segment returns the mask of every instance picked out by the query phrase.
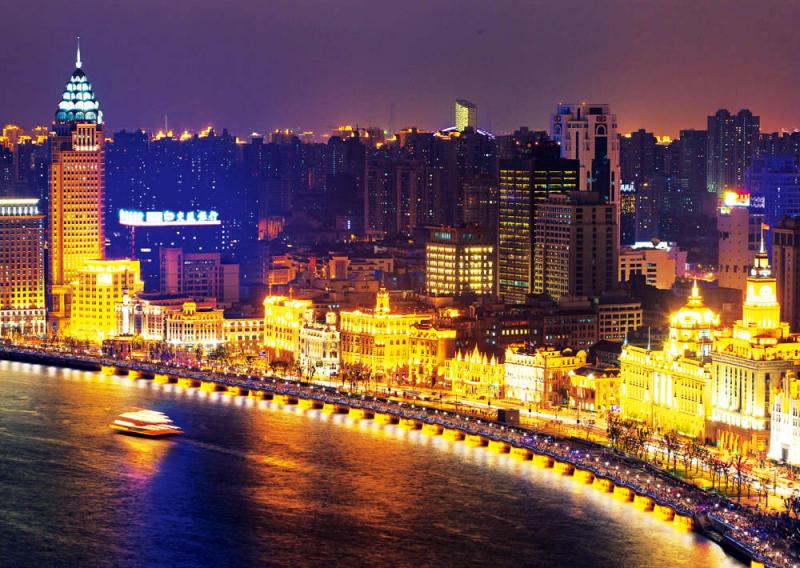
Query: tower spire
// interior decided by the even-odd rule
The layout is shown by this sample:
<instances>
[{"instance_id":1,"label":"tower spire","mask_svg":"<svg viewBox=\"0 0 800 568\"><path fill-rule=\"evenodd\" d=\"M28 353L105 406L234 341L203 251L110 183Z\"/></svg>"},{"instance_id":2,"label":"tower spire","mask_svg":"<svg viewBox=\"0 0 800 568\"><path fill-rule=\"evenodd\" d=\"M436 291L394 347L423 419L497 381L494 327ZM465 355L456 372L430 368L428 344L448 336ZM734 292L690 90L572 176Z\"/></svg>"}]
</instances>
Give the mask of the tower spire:
<instances>
[{"instance_id":1,"label":"tower spire","mask_svg":"<svg viewBox=\"0 0 800 568\"><path fill-rule=\"evenodd\" d=\"M80 36L77 36L77 43L76 64L76 68L81 68L82 64L80 50Z\"/></svg>"}]
</instances>

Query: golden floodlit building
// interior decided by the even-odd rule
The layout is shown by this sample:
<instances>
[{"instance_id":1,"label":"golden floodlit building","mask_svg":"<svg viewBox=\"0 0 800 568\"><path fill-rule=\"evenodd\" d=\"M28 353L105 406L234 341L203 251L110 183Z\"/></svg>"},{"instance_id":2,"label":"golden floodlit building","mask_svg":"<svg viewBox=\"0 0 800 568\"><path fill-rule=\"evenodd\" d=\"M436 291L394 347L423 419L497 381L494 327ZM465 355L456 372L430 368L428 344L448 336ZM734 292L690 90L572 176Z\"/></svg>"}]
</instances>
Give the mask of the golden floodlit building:
<instances>
[{"instance_id":1,"label":"golden floodlit building","mask_svg":"<svg viewBox=\"0 0 800 568\"><path fill-rule=\"evenodd\" d=\"M376 298L376 306L374 310L341 311L340 317L341 357L344 366L362 366L369 370L377 380L397 380L406 374L409 360L411 328L419 323L428 322L433 318L430 313L391 313L388 291L381 287Z\"/></svg>"},{"instance_id":2,"label":"golden floodlit building","mask_svg":"<svg viewBox=\"0 0 800 568\"><path fill-rule=\"evenodd\" d=\"M278 360L290 363L294 362L298 355L300 330L306 322L306 312L312 309L313 305L312 301L272 295L265 298L263 302L264 310L264 347L270 360Z\"/></svg>"},{"instance_id":3,"label":"golden floodlit building","mask_svg":"<svg viewBox=\"0 0 800 568\"><path fill-rule=\"evenodd\" d=\"M720 323L719 316L704 304L695 281L686 305L671 316L669 336L662 349L654 349L625 345L620 356L620 387L619 400L620 412L623 417L643 422L660 432L675 431L689 437L703 439L707 438L706 423L711 414L711 363L709 355Z\"/></svg>"},{"instance_id":4,"label":"golden floodlit building","mask_svg":"<svg viewBox=\"0 0 800 568\"><path fill-rule=\"evenodd\" d=\"M777 300L776 280L772 274L767 254L764 248L762 231L761 245L746 281L746 293L741 320L736 322L731 332L716 341L711 356L713 368L712 409L711 417L715 440L722 448L747 454L763 455L767 452L770 436L770 387L780 385L785 374L800 365L800 342L789 333L789 324L781 321L780 306Z\"/></svg>"},{"instance_id":5,"label":"golden floodlit building","mask_svg":"<svg viewBox=\"0 0 800 568\"><path fill-rule=\"evenodd\" d=\"M771 394L771 419L769 452L768 457L774 460L794 465L800 464L800 381L795 372L787 372L777 384L773 386Z\"/></svg>"},{"instance_id":6,"label":"golden floodlit building","mask_svg":"<svg viewBox=\"0 0 800 568\"><path fill-rule=\"evenodd\" d=\"M83 70L78 48L76 66L66 86L56 112L51 135L51 151L49 193L49 242L50 276L49 289L51 308L50 317L61 332L70 318L72 284L83 270L85 262L104 258L103 196L104 192L104 141L103 118L91 84ZM84 327L83 335L95 336L91 330ZM82 308L85 317L85 304Z\"/></svg>"},{"instance_id":7,"label":"golden floodlit building","mask_svg":"<svg viewBox=\"0 0 800 568\"><path fill-rule=\"evenodd\" d=\"M496 400L504 397L505 383L505 367L494 355L488 356L480 352L477 346L471 353L458 351L455 357L447 361L445 365L445 379L450 382L453 394L460 398L479 400Z\"/></svg>"},{"instance_id":8,"label":"golden floodlit building","mask_svg":"<svg viewBox=\"0 0 800 568\"><path fill-rule=\"evenodd\" d=\"M140 264L138 260L118 259L116 260L93 260L85 261L72 285L72 314L68 331L68 335L77 339L95 342L100 342L115 335L117 330L117 304L122 304L127 294L134 295L143 290L143 283L140 277Z\"/></svg>"},{"instance_id":9,"label":"golden floodlit building","mask_svg":"<svg viewBox=\"0 0 800 568\"><path fill-rule=\"evenodd\" d=\"M586 352L582 350L577 351L570 349L559 350L549 347L545 347L531 350L520 346L513 346L505 351L505 397L538 407L562 404L568 393L570 382L570 373L586 364Z\"/></svg>"}]
</instances>

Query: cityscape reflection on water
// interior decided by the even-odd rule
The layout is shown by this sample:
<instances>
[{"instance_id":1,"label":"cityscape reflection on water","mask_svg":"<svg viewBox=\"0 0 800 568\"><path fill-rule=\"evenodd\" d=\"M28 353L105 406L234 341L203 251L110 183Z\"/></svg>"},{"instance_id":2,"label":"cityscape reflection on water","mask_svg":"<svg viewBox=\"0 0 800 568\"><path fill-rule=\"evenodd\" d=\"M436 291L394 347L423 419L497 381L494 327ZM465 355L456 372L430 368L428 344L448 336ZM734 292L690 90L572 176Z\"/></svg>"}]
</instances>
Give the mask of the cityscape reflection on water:
<instances>
[{"instance_id":1,"label":"cityscape reflection on water","mask_svg":"<svg viewBox=\"0 0 800 568\"><path fill-rule=\"evenodd\" d=\"M0 543L0 565L23 566L65 565L116 566L327 565L334 564L462 566L482 564L544 566L739 566L717 546L696 535L682 533L650 516L574 481L514 459L416 431L260 401L80 371L0 361ZM171 440L148 440L116 435L107 426L119 412L139 407L164 411L187 431L183 437Z\"/></svg>"}]
</instances>

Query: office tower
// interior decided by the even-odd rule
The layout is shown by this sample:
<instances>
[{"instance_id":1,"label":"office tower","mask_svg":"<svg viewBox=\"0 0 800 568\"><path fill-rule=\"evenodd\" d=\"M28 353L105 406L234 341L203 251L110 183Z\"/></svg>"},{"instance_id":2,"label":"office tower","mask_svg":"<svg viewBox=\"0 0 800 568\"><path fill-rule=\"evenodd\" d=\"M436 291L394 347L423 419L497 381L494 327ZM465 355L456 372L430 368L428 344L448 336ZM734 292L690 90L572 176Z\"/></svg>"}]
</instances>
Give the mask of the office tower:
<instances>
[{"instance_id":1,"label":"office tower","mask_svg":"<svg viewBox=\"0 0 800 568\"><path fill-rule=\"evenodd\" d=\"M575 192L569 195L551 194L546 201L537 205L535 214L533 268L533 293L545 294L556 300L566 296L596 297L616 287L618 262L617 217L614 204L606 204L602 196L592 192Z\"/></svg>"},{"instance_id":2,"label":"office tower","mask_svg":"<svg viewBox=\"0 0 800 568\"><path fill-rule=\"evenodd\" d=\"M715 199L708 199L706 178L707 174L707 132L703 130L680 130L678 154L678 169L681 186L690 198L686 201L688 213L697 214L712 214L716 203Z\"/></svg>"},{"instance_id":3,"label":"office tower","mask_svg":"<svg viewBox=\"0 0 800 568\"><path fill-rule=\"evenodd\" d=\"M522 303L532 287L534 236L534 217L537 204L544 202L550 193L569 193L577 190L579 163L575 160L538 158L501 160L500 167L498 212L499 211L497 250L498 260L498 293L503 301L510 303Z\"/></svg>"},{"instance_id":4,"label":"office tower","mask_svg":"<svg viewBox=\"0 0 800 568\"><path fill-rule=\"evenodd\" d=\"M758 249L759 237L763 216L751 210L751 202L750 195L746 193L738 193L729 190L724 193L722 204L718 210L717 225L719 242L718 247L718 283L720 287L739 289L745 293L745 285L751 265L753 256Z\"/></svg>"},{"instance_id":5,"label":"office tower","mask_svg":"<svg viewBox=\"0 0 800 568\"><path fill-rule=\"evenodd\" d=\"M729 451L745 454L752 453L763 456L768 447L770 419L770 391L788 371L794 371L800 362L800 344L789 333L789 324L782 321L781 308L777 296L777 282L772 273L763 239L746 280L746 294L741 318L734 326L731 334L724 335L715 341L711 355L712 363L712 427L717 445Z\"/></svg>"},{"instance_id":6,"label":"office tower","mask_svg":"<svg viewBox=\"0 0 800 568\"><path fill-rule=\"evenodd\" d=\"M494 247L480 231L478 227L457 228L451 227L442 227L434 229L430 239L426 244L426 262L425 269L427 294L431 296L439 296L458 297L467 295L490 296L494 294L495 277L494 272Z\"/></svg>"},{"instance_id":7,"label":"office tower","mask_svg":"<svg viewBox=\"0 0 800 568\"><path fill-rule=\"evenodd\" d=\"M498 185L493 176L486 175L474 179L464 184L464 205L463 216L465 225L476 225L482 228L489 242L497 243L498 211Z\"/></svg>"},{"instance_id":8,"label":"office tower","mask_svg":"<svg viewBox=\"0 0 800 568\"><path fill-rule=\"evenodd\" d=\"M116 334L117 326L117 305L122 304L126 296L133 296L143 290L138 261L126 259L117 260L86 260L75 278L70 325L68 333L70 337L93 342L100 342Z\"/></svg>"},{"instance_id":9,"label":"office tower","mask_svg":"<svg viewBox=\"0 0 800 568\"><path fill-rule=\"evenodd\" d=\"M725 109L721 109L714 115L707 118L707 191L716 195L718 203L722 198L725 190L741 188L745 178L745 173L758 146L760 127L760 117L754 115L747 109L740 110L735 116Z\"/></svg>"},{"instance_id":10,"label":"office tower","mask_svg":"<svg viewBox=\"0 0 800 568\"><path fill-rule=\"evenodd\" d=\"M45 271L44 250L44 216L39 212L37 199L2 198L0 202L0 336L42 336L46 334L46 309L44 275Z\"/></svg>"},{"instance_id":11,"label":"office tower","mask_svg":"<svg viewBox=\"0 0 800 568\"><path fill-rule=\"evenodd\" d=\"M620 189L620 240L622 244L627 245L632 244L636 241L637 231L637 196L634 184L630 183L622 183Z\"/></svg>"},{"instance_id":12,"label":"office tower","mask_svg":"<svg viewBox=\"0 0 800 568\"><path fill-rule=\"evenodd\" d=\"M605 203L619 203L620 169L620 155L616 115L611 113L609 104L561 104L551 119L551 133L553 138L560 143L562 157L580 161L579 190L598 193Z\"/></svg>"},{"instance_id":13,"label":"office tower","mask_svg":"<svg viewBox=\"0 0 800 568\"><path fill-rule=\"evenodd\" d=\"M754 157L745 175L745 189L750 192L752 201L763 207L764 221L771 226L776 225L783 217L800 215L800 167L798 167L797 157L792 155L766 155Z\"/></svg>"},{"instance_id":14,"label":"office tower","mask_svg":"<svg viewBox=\"0 0 800 568\"><path fill-rule=\"evenodd\" d=\"M455 101L455 129L460 132L464 131L467 127L477 131L477 106L468 100L460 99Z\"/></svg>"},{"instance_id":15,"label":"office tower","mask_svg":"<svg viewBox=\"0 0 800 568\"><path fill-rule=\"evenodd\" d=\"M239 301L239 264L222 263L220 253L186 253L180 248L165 248L160 248L160 289L162 294L179 294L200 300L214 298L220 303L231 304Z\"/></svg>"},{"instance_id":16,"label":"office tower","mask_svg":"<svg viewBox=\"0 0 800 568\"><path fill-rule=\"evenodd\" d=\"M782 311L782 319L789 323L791 330L795 332L800 330L800 218L787 217L781 220L777 226L773 226L773 241L772 248L773 270L776 278L778 298Z\"/></svg>"},{"instance_id":17,"label":"office tower","mask_svg":"<svg viewBox=\"0 0 800 568\"><path fill-rule=\"evenodd\" d=\"M51 137L49 240L50 267L49 278L51 315L58 330L62 331L63 323L70 318L70 283L76 280L86 261L104 258L105 244L103 210L104 176L104 139L103 118L91 84L83 69L78 48L76 66L66 86L56 112Z\"/></svg>"}]
</instances>

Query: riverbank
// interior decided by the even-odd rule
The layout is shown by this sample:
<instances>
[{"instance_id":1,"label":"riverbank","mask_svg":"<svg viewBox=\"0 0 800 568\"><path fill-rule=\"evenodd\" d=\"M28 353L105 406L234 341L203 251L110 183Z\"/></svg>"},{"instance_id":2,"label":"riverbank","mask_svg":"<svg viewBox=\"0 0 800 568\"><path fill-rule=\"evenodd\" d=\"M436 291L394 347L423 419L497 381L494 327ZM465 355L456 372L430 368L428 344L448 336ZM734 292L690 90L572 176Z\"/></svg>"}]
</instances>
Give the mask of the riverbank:
<instances>
[{"instance_id":1,"label":"riverbank","mask_svg":"<svg viewBox=\"0 0 800 568\"><path fill-rule=\"evenodd\" d=\"M682 530L693 530L703 533L740 558L777 566L790 566L795 560L785 552L772 546L770 535L750 532L748 527L759 527L758 519L727 501L701 492L642 462L614 454L607 448L572 439L559 439L533 432L454 413L376 397L343 393L333 388L273 378L264 379L230 375L225 376L138 361L116 361L92 356L5 347L0 348L0 358L24 362L108 372L128 372L134 377L149 378L158 382L174 382L184 386L271 399L283 404L307 405L338 413L350 413L355 417L395 423L410 429L421 429L432 435L441 435L489 450L511 454L520 459L533 461L534 465L551 468L581 483L590 483L595 487L656 516Z\"/></svg>"}]
</instances>

